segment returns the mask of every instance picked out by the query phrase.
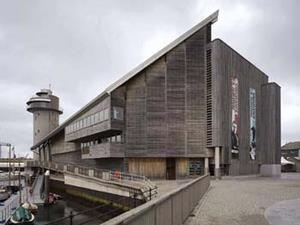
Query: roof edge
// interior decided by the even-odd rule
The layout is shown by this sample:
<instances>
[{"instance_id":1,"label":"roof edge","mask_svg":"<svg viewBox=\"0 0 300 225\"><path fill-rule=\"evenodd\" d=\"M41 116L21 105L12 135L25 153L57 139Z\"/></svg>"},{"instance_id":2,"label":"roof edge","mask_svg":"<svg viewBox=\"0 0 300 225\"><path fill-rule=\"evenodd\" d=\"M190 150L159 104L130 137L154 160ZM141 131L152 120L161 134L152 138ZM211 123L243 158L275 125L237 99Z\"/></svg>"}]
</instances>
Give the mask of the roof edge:
<instances>
[{"instance_id":1,"label":"roof edge","mask_svg":"<svg viewBox=\"0 0 300 225\"><path fill-rule=\"evenodd\" d=\"M111 92L123 84L143 70L175 47L182 42L192 35L205 26L210 23L213 24L218 20L219 9L197 24L177 38L165 47L140 64L108 87L101 93L72 115L59 126L44 137L38 142L31 147L31 151L39 146L44 142L61 131L64 127L79 115L86 110L98 100L102 97L106 95L110 95Z\"/></svg>"},{"instance_id":2,"label":"roof edge","mask_svg":"<svg viewBox=\"0 0 300 225\"><path fill-rule=\"evenodd\" d=\"M217 10L209 16L197 24L177 38L162 49L143 62L112 84L105 90L106 92L110 93L121 85L128 81L130 79L157 60L175 47L182 42L192 35L205 26L210 23L212 24L216 22L218 19L219 10Z\"/></svg>"}]
</instances>

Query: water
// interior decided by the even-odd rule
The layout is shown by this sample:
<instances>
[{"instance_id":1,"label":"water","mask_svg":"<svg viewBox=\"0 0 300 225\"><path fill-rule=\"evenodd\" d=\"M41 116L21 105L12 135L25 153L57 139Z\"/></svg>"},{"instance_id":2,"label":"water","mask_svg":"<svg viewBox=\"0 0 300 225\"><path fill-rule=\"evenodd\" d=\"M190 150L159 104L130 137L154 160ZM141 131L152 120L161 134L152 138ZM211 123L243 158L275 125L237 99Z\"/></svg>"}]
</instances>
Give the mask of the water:
<instances>
[{"instance_id":1,"label":"water","mask_svg":"<svg viewBox=\"0 0 300 225\"><path fill-rule=\"evenodd\" d=\"M63 200L59 200L55 203L57 204L49 205L39 205L38 213L36 214L35 225L41 225L46 224L50 222L70 215L71 211L75 214L78 212L88 209L88 208L75 202L67 201ZM86 214L75 216L73 219L73 223L74 225L79 224L91 218L91 213L86 213ZM59 222L54 223L57 225L69 225L70 223L70 219L66 219L66 220ZM89 225L99 224L104 221L103 220L95 218L95 220L89 223L85 223Z\"/></svg>"},{"instance_id":2,"label":"water","mask_svg":"<svg viewBox=\"0 0 300 225\"><path fill-rule=\"evenodd\" d=\"M90 209L96 207L87 206L82 204L82 201L74 201L74 196L71 200L70 196L64 196L64 199L58 200L55 204L51 205L39 205L38 213L36 214L35 225L44 225L58 219L69 216L72 210L74 216L73 221L73 225L83 225L81 224L90 225L98 225L105 221L118 215L123 212L121 210L114 208L110 206L106 205L99 206L98 210L93 210L79 215L75 215L79 212L86 211ZM57 225L70 225L70 218L65 219L65 220L50 224ZM104 214L109 213L106 215Z\"/></svg>"}]
</instances>

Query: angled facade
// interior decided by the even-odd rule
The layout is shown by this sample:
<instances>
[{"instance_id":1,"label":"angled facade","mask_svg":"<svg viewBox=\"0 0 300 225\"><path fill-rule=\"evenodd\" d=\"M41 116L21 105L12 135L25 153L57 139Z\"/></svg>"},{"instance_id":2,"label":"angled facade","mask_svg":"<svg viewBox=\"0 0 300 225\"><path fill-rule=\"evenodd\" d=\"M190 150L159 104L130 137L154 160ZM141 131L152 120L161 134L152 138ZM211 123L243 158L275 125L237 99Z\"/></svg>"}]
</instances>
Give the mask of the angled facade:
<instances>
[{"instance_id":1,"label":"angled facade","mask_svg":"<svg viewBox=\"0 0 300 225\"><path fill-rule=\"evenodd\" d=\"M211 40L212 24L217 21L218 12L215 12L116 82L59 126L53 129L46 135L34 143L32 150L37 153L39 159L75 163L102 168L125 171L157 178L173 179L190 175L199 175L209 171L216 174L237 175L258 173L262 164L280 164L280 88L277 84L268 82L268 76L261 71L221 40Z\"/></svg>"}]
</instances>

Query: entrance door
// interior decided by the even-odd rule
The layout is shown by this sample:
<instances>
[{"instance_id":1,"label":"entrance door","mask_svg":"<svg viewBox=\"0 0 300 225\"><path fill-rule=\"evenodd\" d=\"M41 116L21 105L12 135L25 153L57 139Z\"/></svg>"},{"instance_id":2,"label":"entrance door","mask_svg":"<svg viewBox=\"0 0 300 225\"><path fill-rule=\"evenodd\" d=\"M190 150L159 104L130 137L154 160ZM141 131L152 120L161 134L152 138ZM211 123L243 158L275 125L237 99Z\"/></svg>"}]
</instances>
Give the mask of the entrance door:
<instances>
[{"instance_id":1,"label":"entrance door","mask_svg":"<svg viewBox=\"0 0 300 225\"><path fill-rule=\"evenodd\" d=\"M176 162L175 158L166 158L166 179L171 180L177 179L176 178Z\"/></svg>"}]
</instances>

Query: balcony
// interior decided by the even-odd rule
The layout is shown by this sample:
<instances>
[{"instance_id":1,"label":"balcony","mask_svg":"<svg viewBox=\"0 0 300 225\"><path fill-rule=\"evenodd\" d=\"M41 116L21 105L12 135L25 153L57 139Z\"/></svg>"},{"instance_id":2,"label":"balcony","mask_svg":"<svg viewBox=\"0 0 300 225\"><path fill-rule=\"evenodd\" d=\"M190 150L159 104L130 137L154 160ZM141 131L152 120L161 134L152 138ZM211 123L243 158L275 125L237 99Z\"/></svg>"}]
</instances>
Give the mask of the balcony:
<instances>
[{"instance_id":1,"label":"balcony","mask_svg":"<svg viewBox=\"0 0 300 225\"><path fill-rule=\"evenodd\" d=\"M83 148L82 151L82 159L86 159L105 158L121 158L125 157L124 150L124 145L121 143L103 143L99 144Z\"/></svg>"}]
</instances>

